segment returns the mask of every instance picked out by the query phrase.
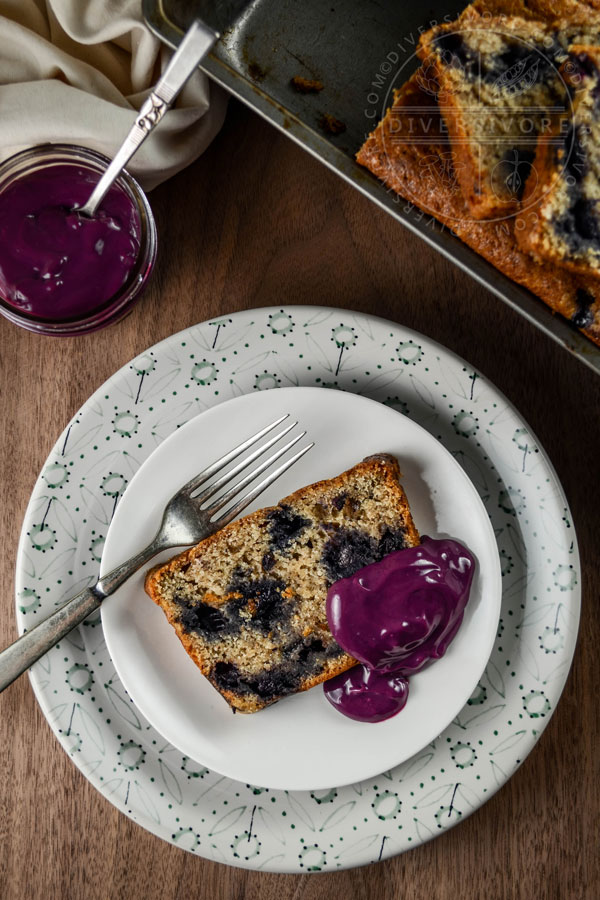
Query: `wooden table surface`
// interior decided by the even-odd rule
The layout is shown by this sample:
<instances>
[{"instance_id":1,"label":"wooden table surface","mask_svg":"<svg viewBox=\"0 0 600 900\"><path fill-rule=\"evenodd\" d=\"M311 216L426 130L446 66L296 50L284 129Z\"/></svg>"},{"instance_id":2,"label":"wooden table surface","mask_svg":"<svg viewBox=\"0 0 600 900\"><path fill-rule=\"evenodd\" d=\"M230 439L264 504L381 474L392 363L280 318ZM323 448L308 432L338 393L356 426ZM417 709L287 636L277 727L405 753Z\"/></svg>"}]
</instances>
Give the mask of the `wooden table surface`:
<instances>
[{"instance_id":1,"label":"wooden table surface","mask_svg":"<svg viewBox=\"0 0 600 900\"><path fill-rule=\"evenodd\" d=\"M388 861L354 870L322 875L282 875L250 872L197 858L154 837L116 810L81 774L52 735L25 676L0 695L0 896L5 900L143 898L150 900L196 897L277 900L400 898L436 900L516 898L599 898L598 824L600 820L598 699L600 628L598 551L600 480L597 475L600 440L600 378L277 132L237 104L232 104L222 133L199 161L151 194L161 245L158 267L146 295L126 320L95 335L63 339L39 337L0 320L1 541L0 640L3 646L15 637L14 572L18 535L34 481L59 434L90 394L130 359L166 336L205 319L239 310L286 303L328 305L376 314L422 332L467 359L505 393L537 434L556 469L567 494L579 540L583 571L583 610L578 647L564 694L539 743L510 781L475 814L435 840Z\"/></svg>"}]
</instances>

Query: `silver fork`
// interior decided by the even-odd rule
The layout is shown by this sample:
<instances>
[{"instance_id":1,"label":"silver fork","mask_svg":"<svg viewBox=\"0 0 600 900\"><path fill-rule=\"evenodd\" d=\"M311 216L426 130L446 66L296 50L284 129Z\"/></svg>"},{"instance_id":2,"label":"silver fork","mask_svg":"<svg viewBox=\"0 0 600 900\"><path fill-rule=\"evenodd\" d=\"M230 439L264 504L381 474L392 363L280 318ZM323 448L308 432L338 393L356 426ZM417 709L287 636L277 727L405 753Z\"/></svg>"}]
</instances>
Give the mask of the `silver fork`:
<instances>
[{"instance_id":1,"label":"silver fork","mask_svg":"<svg viewBox=\"0 0 600 900\"><path fill-rule=\"evenodd\" d=\"M132 575L157 554L165 549L194 544L228 524L269 486L300 459L314 444L310 443L281 464L258 483L250 487L257 477L267 470L307 433L302 432L276 450L222 494L221 489L255 462L294 428L298 423L292 422L255 449L232 468L213 481L214 476L289 418L287 413L261 430L211 464L183 486L167 503L159 530L148 546L59 607L46 619L24 634L0 653L0 691L2 691L74 628L99 607L103 600L112 594Z\"/></svg>"}]
</instances>

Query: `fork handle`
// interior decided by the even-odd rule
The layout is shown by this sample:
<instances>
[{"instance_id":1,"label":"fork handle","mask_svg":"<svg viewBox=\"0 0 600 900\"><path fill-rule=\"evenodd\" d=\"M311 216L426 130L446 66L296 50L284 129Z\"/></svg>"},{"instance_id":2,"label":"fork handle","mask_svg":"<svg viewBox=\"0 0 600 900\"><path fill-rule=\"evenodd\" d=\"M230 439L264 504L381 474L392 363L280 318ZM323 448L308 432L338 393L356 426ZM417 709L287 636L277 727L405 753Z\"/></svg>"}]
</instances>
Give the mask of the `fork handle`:
<instances>
[{"instance_id":1,"label":"fork handle","mask_svg":"<svg viewBox=\"0 0 600 900\"><path fill-rule=\"evenodd\" d=\"M155 540L141 552L106 575L100 578L94 586L87 588L60 606L44 620L25 633L0 653L0 693L93 612L98 609L104 599L113 593L133 574L162 548Z\"/></svg>"},{"instance_id":2,"label":"fork handle","mask_svg":"<svg viewBox=\"0 0 600 900\"><path fill-rule=\"evenodd\" d=\"M100 606L103 598L93 587L84 589L81 593L70 599L56 610L46 619L24 634L0 653L0 691L2 691L39 659L43 655L89 615Z\"/></svg>"}]
</instances>

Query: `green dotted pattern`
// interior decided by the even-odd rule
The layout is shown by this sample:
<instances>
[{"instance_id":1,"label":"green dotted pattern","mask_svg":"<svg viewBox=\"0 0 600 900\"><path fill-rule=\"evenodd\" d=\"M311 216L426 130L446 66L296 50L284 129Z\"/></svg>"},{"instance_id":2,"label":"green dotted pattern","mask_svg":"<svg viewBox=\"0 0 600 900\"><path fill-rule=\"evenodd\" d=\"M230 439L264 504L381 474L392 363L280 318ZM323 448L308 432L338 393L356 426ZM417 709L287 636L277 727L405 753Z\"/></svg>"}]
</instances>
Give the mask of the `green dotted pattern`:
<instances>
[{"instance_id":1,"label":"green dotted pattern","mask_svg":"<svg viewBox=\"0 0 600 900\"><path fill-rule=\"evenodd\" d=\"M197 325L158 344L115 374L82 408L59 439L35 486L25 519L18 556L17 615L21 632L94 580L112 515L131 477L156 446L181 425L213 405L242 394L294 385L320 386L359 393L396 409L433 433L464 468L483 500L496 533L503 574L503 601L496 643L486 671L470 700L448 729L414 758L368 782L314 793L275 791L219 777L171 746L145 722L120 684L105 645L98 612L33 667L31 678L39 702L59 741L85 775L110 802L147 829L184 850L228 864L264 871L321 872L365 864L392 856L433 837L465 818L501 787L530 752L556 706L572 661L579 618L581 581L575 534L563 492L539 445L514 409L480 374L436 344L393 323L344 311L310 307L251 310Z\"/></svg>"}]
</instances>

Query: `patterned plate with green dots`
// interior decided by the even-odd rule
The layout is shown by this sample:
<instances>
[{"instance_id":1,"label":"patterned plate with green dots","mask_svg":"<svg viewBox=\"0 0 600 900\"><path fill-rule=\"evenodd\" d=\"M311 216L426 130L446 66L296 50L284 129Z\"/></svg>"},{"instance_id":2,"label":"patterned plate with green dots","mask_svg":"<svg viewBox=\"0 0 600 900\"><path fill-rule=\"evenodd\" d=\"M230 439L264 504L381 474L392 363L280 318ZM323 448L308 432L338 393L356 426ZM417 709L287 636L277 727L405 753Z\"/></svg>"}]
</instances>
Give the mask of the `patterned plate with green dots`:
<instances>
[{"instance_id":1,"label":"patterned plate with green dots","mask_svg":"<svg viewBox=\"0 0 600 900\"><path fill-rule=\"evenodd\" d=\"M580 573L576 537L564 495L550 462L525 422L503 396L472 367L429 339L394 323L345 311L310 306L250 310L199 324L154 346L115 374L86 403L63 432L39 476L28 507L19 546L17 570L17 613L20 630L31 627L68 597L95 581L111 517L130 479L156 446L190 418L218 403L241 394L293 385L318 386L358 393L401 411L439 439L464 469L482 498L495 531L502 566L503 600L497 639L485 673L467 704L445 732L414 757L375 778L345 787L311 792L277 791L229 780L191 761L170 745L144 720L119 681L104 642L99 614L91 617L32 668L31 679L39 704L61 744L89 781L115 806L151 832L185 850L210 859L255 870L298 873L328 871L371 863L394 855L433 838L472 813L506 782L535 745L557 704L572 661L580 612Z\"/></svg>"}]
</instances>

